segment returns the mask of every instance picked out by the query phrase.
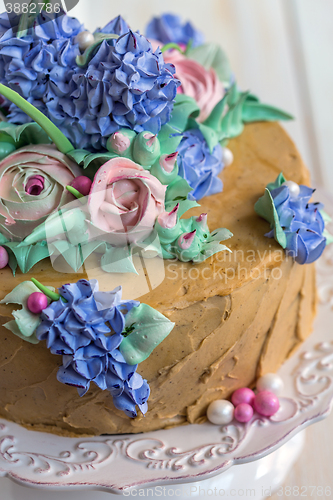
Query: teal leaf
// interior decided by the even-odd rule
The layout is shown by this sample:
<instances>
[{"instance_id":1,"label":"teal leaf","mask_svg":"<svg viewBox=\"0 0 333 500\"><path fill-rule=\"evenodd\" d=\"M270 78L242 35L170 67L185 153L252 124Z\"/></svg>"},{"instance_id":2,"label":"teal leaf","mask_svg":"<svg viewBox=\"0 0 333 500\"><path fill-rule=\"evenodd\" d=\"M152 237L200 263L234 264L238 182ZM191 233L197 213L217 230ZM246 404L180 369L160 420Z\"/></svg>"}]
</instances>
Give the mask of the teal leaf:
<instances>
[{"instance_id":1,"label":"teal leaf","mask_svg":"<svg viewBox=\"0 0 333 500\"><path fill-rule=\"evenodd\" d=\"M55 248L57 251L57 253L53 252L56 255L62 255L62 256L68 264L74 271L74 272L78 272L82 266L84 262L83 256L82 254L81 245L76 245L72 244L66 240L55 240L50 246Z\"/></svg>"},{"instance_id":2,"label":"teal leaf","mask_svg":"<svg viewBox=\"0 0 333 500\"><path fill-rule=\"evenodd\" d=\"M201 252L196 256L192 259L194 263L199 263L204 261L215 254L222 251L226 251L231 252L231 250L226 246L215 242L211 242L211 243L206 244Z\"/></svg>"},{"instance_id":3,"label":"teal leaf","mask_svg":"<svg viewBox=\"0 0 333 500\"><path fill-rule=\"evenodd\" d=\"M228 229L224 228L219 228L214 231L213 230L207 240L208 244L210 242L216 241L221 242L219 241L224 241L231 238L233 235Z\"/></svg>"},{"instance_id":4,"label":"teal leaf","mask_svg":"<svg viewBox=\"0 0 333 500\"><path fill-rule=\"evenodd\" d=\"M269 222L272 229L274 228L274 237L277 242L285 249L287 245L287 241L286 236L280 224L278 214L275 207L274 201L268 188L266 188L264 196L257 201L255 205L255 212Z\"/></svg>"},{"instance_id":5,"label":"teal leaf","mask_svg":"<svg viewBox=\"0 0 333 500\"><path fill-rule=\"evenodd\" d=\"M233 104L229 106L229 109L222 119L221 126L221 134L219 138L221 140L227 138L231 138L239 136L242 132L244 128L244 125L242 117L242 108L246 98L247 93L242 93L237 101Z\"/></svg>"},{"instance_id":6,"label":"teal leaf","mask_svg":"<svg viewBox=\"0 0 333 500\"><path fill-rule=\"evenodd\" d=\"M171 202L178 202L187 200L187 196L192 190L187 181L178 175L177 178L167 187L165 199L165 204L167 205Z\"/></svg>"},{"instance_id":7,"label":"teal leaf","mask_svg":"<svg viewBox=\"0 0 333 500\"><path fill-rule=\"evenodd\" d=\"M229 82L233 74L230 65L229 61L225 53L218 44L212 43L207 43L191 49L186 52L187 57L192 59L199 63L207 70L213 68L217 74L218 78L223 82Z\"/></svg>"},{"instance_id":8,"label":"teal leaf","mask_svg":"<svg viewBox=\"0 0 333 500\"><path fill-rule=\"evenodd\" d=\"M163 125L158 135L159 140L161 149L161 154L171 154L176 151L182 139L182 135L181 135L179 130L177 130L168 123Z\"/></svg>"},{"instance_id":9,"label":"teal leaf","mask_svg":"<svg viewBox=\"0 0 333 500\"><path fill-rule=\"evenodd\" d=\"M73 149L73 150L67 153L67 156L79 165L83 165L85 158L91 155L91 152L83 149L76 149L78 150Z\"/></svg>"},{"instance_id":10,"label":"teal leaf","mask_svg":"<svg viewBox=\"0 0 333 500\"><path fill-rule=\"evenodd\" d=\"M266 185L268 186L266 186L269 191L271 191L278 188L285 182L286 182L286 178L284 176L282 172L278 175L278 176L276 180L273 182Z\"/></svg>"},{"instance_id":11,"label":"teal leaf","mask_svg":"<svg viewBox=\"0 0 333 500\"><path fill-rule=\"evenodd\" d=\"M242 118L245 123L248 123L256 121L266 121L291 120L295 118L292 115L284 111L272 106L258 102L254 101L250 101L246 100L243 106L242 111Z\"/></svg>"},{"instance_id":12,"label":"teal leaf","mask_svg":"<svg viewBox=\"0 0 333 500\"><path fill-rule=\"evenodd\" d=\"M133 273L138 274L133 263L131 251L128 247L113 247L109 245L101 260L101 266L103 271L110 273Z\"/></svg>"},{"instance_id":13,"label":"teal leaf","mask_svg":"<svg viewBox=\"0 0 333 500\"><path fill-rule=\"evenodd\" d=\"M131 328L132 332L123 339L119 348L125 359L128 364L133 365L143 362L153 351L169 334L176 325L158 311L145 304L141 304L137 307L132 308L126 316L126 326Z\"/></svg>"},{"instance_id":14,"label":"teal leaf","mask_svg":"<svg viewBox=\"0 0 333 500\"><path fill-rule=\"evenodd\" d=\"M32 245L22 246L21 247L19 242L9 242L4 244L5 248L10 250L15 259L9 262L9 264L15 275L16 262L22 272L22 273L26 273L36 264L42 260L50 256L50 252L46 241L42 241Z\"/></svg>"},{"instance_id":15,"label":"teal leaf","mask_svg":"<svg viewBox=\"0 0 333 500\"><path fill-rule=\"evenodd\" d=\"M189 118L197 118L200 113L200 109L196 101L191 97L184 94L177 94L175 101L175 103L169 123L170 126L181 132L185 131L187 129L187 125Z\"/></svg>"},{"instance_id":16,"label":"teal leaf","mask_svg":"<svg viewBox=\"0 0 333 500\"><path fill-rule=\"evenodd\" d=\"M14 318L15 319L3 325L10 331L21 338L29 341L36 344L38 341L34 334L41 321L40 316L35 314L31 313L27 306L27 300L32 293L39 292L39 289L30 281L25 281L16 286L0 303L3 304L18 304L22 306L22 309L11 312ZM46 287L52 291L55 290L51 287Z\"/></svg>"}]
</instances>

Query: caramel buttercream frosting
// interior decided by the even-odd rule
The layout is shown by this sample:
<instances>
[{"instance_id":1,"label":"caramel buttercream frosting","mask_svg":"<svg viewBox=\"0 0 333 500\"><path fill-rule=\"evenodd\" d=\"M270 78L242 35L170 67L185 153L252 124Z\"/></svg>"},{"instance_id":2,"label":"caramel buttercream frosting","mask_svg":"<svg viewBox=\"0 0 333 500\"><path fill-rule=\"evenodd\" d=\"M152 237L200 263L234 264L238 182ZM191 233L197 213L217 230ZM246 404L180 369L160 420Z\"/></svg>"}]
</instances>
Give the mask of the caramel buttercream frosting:
<instances>
[{"instance_id":1,"label":"caramel buttercream frosting","mask_svg":"<svg viewBox=\"0 0 333 500\"><path fill-rule=\"evenodd\" d=\"M175 323L175 328L138 368L138 373L148 381L151 390L147 413L132 419L114 407L110 394L93 386L81 399L75 388L63 385L55 378L62 359L51 354L43 341L35 345L22 340L2 326L0 330L1 351L0 356L0 416L30 428L66 435L93 435L143 432L183 424L204 422L208 404L215 399L227 398L236 388L253 385L257 377L268 372L274 372L311 332L316 305L315 271L313 263L302 267L287 256L277 242L264 236L270 225L255 213L254 206L268 184L282 172L286 179L309 186L309 175L293 143L281 126L276 123L258 123L247 125L242 135L228 143L235 161L221 173L224 192L201 199L201 208L193 208L191 215L208 214L210 228L228 227L234 236L227 242L231 252L220 252L200 264L154 259L135 276L104 273L99 267L96 255L91 257L83 273L60 272L47 260L40 262L27 274L18 273L14 278L8 268L1 270L1 300L19 283L34 277L46 285L58 288L66 282L74 282L81 278L98 278L101 290L109 290L119 285L123 286L124 296L150 305ZM0 325L12 320L12 306L0 305ZM161 261L165 275L159 280Z\"/></svg>"}]
</instances>

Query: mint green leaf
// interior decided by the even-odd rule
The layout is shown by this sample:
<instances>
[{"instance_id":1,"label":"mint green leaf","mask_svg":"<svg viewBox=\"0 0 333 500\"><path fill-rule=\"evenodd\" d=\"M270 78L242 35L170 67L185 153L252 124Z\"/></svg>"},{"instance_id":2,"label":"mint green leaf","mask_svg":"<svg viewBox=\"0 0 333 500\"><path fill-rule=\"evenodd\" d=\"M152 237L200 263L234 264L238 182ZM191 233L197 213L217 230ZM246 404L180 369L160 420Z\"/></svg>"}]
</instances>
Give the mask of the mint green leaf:
<instances>
[{"instance_id":1,"label":"mint green leaf","mask_svg":"<svg viewBox=\"0 0 333 500\"><path fill-rule=\"evenodd\" d=\"M14 256L17 264L22 272L22 273L26 273L37 263L46 258L50 256L49 248L48 247L46 241L42 241L35 244L26 246L18 246L21 244L18 242L9 242L4 244L5 248L10 250ZM12 260L12 265L10 261L10 266L15 274L15 270L12 266L13 265L16 268L15 262Z\"/></svg>"},{"instance_id":2,"label":"mint green leaf","mask_svg":"<svg viewBox=\"0 0 333 500\"><path fill-rule=\"evenodd\" d=\"M226 138L231 138L239 136L242 132L244 128L244 125L242 117L242 110L247 94L248 93L242 93L236 103L231 105L228 111L222 119L221 126L221 134L219 139L222 140Z\"/></svg>"},{"instance_id":3,"label":"mint green leaf","mask_svg":"<svg viewBox=\"0 0 333 500\"><path fill-rule=\"evenodd\" d=\"M273 182L268 184L266 187L269 191L271 191L280 187L285 181L286 183L286 179L284 176L282 172L278 175L278 176L276 180Z\"/></svg>"},{"instance_id":4,"label":"mint green leaf","mask_svg":"<svg viewBox=\"0 0 333 500\"><path fill-rule=\"evenodd\" d=\"M177 178L167 187L165 199L165 203L166 205L174 201L178 202L187 200L187 196L192 190L187 181L178 175Z\"/></svg>"},{"instance_id":5,"label":"mint green leaf","mask_svg":"<svg viewBox=\"0 0 333 500\"><path fill-rule=\"evenodd\" d=\"M277 242L285 249L287 245L287 241L286 236L280 224L278 214L275 207L274 202L269 189L266 187L264 196L259 199L254 206L256 213L262 217L269 222L272 229L274 228L274 237Z\"/></svg>"},{"instance_id":6,"label":"mint green leaf","mask_svg":"<svg viewBox=\"0 0 333 500\"><path fill-rule=\"evenodd\" d=\"M133 263L131 252L128 247L113 247L108 245L108 247L101 260L101 266L103 271L111 273L133 273L138 274Z\"/></svg>"},{"instance_id":7,"label":"mint green leaf","mask_svg":"<svg viewBox=\"0 0 333 500\"><path fill-rule=\"evenodd\" d=\"M66 240L57 240L51 243L50 246L55 248L58 254L62 256L68 264L74 271L74 272L78 272L83 265L84 261L81 249L81 245L75 245L70 243Z\"/></svg>"},{"instance_id":8,"label":"mint green leaf","mask_svg":"<svg viewBox=\"0 0 333 500\"><path fill-rule=\"evenodd\" d=\"M30 281L24 281L14 288L0 303L3 304L18 304L22 306L22 309L14 311L12 313L14 320L7 323L4 326L22 339L31 341L33 343L37 343L38 341L34 334L41 321L40 316L35 314L31 313L27 306L27 300L32 293L39 292L39 289ZM55 290L51 287L46 287L53 291Z\"/></svg>"},{"instance_id":9,"label":"mint green leaf","mask_svg":"<svg viewBox=\"0 0 333 500\"><path fill-rule=\"evenodd\" d=\"M201 252L191 260L195 263L199 263L204 261L208 258L219 252L224 251L232 252L231 251L227 246L215 242L211 242L211 243L206 244Z\"/></svg>"},{"instance_id":10,"label":"mint green leaf","mask_svg":"<svg viewBox=\"0 0 333 500\"><path fill-rule=\"evenodd\" d=\"M161 154L170 154L176 151L182 139L182 137L179 130L177 130L168 123L163 125L158 135L158 138L160 142Z\"/></svg>"},{"instance_id":11,"label":"mint green leaf","mask_svg":"<svg viewBox=\"0 0 333 500\"><path fill-rule=\"evenodd\" d=\"M246 101L243 106L242 113L242 118L245 123L248 123L256 121L270 121L287 120L291 120L295 118L292 115L284 111L272 106L258 102L252 101Z\"/></svg>"},{"instance_id":12,"label":"mint green leaf","mask_svg":"<svg viewBox=\"0 0 333 500\"><path fill-rule=\"evenodd\" d=\"M213 230L207 240L208 244L210 242L216 241L221 242L219 241L224 241L231 238L233 235L228 229L224 228L219 228L214 231Z\"/></svg>"},{"instance_id":13,"label":"mint green leaf","mask_svg":"<svg viewBox=\"0 0 333 500\"><path fill-rule=\"evenodd\" d=\"M134 330L129 335L122 340L119 348L125 359L128 364L133 365L143 362L153 351L169 334L176 325L158 311L145 304L141 304L137 307L132 308L126 316L126 327Z\"/></svg>"},{"instance_id":14,"label":"mint green leaf","mask_svg":"<svg viewBox=\"0 0 333 500\"><path fill-rule=\"evenodd\" d=\"M194 119L198 117L200 113L200 109L196 101L191 97L184 94L177 94L175 101L175 103L169 123L170 126L181 132L185 131L187 128L187 124L190 117Z\"/></svg>"},{"instance_id":15,"label":"mint green leaf","mask_svg":"<svg viewBox=\"0 0 333 500\"><path fill-rule=\"evenodd\" d=\"M83 149L76 149L78 150L73 149L73 150L67 153L67 156L79 165L83 164L86 157L90 156L91 154L91 152Z\"/></svg>"}]
</instances>

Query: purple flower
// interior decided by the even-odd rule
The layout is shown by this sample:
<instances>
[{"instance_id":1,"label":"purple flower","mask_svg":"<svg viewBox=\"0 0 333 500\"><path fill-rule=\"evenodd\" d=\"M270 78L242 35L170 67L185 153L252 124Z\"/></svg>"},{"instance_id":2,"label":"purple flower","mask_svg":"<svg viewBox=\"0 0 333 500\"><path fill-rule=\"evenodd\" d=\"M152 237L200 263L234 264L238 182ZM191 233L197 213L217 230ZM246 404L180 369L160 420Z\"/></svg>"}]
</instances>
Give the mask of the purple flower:
<instances>
[{"instance_id":1,"label":"purple flower","mask_svg":"<svg viewBox=\"0 0 333 500\"><path fill-rule=\"evenodd\" d=\"M176 15L166 13L160 17L156 17L151 20L146 29L146 38L158 40L165 44L172 42L179 44L183 44L187 45L191 40L194 47L204 44L204 37L202 33L194 28L190 22L183 23L180 17Z\"/></svg>"},{"instance_id":2,"label":"purple flower","mask_svg":"<svg viewBox=\"0 0 333 500\"><path fill-rule=\"evenodd\" d=\"M221 180L217 176L223 170L222 155L222 148L218 143L211 153L203 135L199 129L188 130L183 133L183 137L178 147L178 157L179 175L186 179L193 191L191 195L194 199L198 200L206 196L217 193L222 191L223 185Z\"/></svg>"},{"instance_id":3,"label":"purple flower","mask_svg":"<svg viewBox=\"0 0 333 500\"><path fill-rule=\"evenodd\" d=\"M75 284L68 284L61 287L58 292L67 302L60 300L52 302L41 314L42 321L36 332L38 340L45 340L52 354L62 355L63 364L58 371L57 377L60 382L77 388L79 395L82 396L88 391L91 381L103 390L108 389L113 398L114 405L132 418L137 417L136 404L144 414L147 410L147 400L150 392L148 383L136 371L138 365L128 365L118 348L123 338L122 333L125 327L125 316L134 307L140 304L135 301L122 301L120 286L111 292L99 292L97 280L80 280Z\"/></svg>"}]
</instances>

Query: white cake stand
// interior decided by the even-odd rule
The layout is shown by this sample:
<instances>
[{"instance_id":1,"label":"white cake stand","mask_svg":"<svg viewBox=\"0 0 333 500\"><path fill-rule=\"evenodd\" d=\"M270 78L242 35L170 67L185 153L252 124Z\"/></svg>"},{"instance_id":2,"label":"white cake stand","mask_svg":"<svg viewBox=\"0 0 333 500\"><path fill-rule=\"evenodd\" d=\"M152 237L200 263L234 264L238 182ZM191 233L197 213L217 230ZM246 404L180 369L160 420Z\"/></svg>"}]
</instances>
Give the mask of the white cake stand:
<instances>
[{"instance_id":1,"label":"white cake stand","mask_svg":"<svg viewBox=\"0 0 333 500\"><path fill-rule=\"evenodd\" d=\"M313 333L296 354L285 363L279 372L285 383L284 397L280 398L281 408L273 418L255 416L248 424L242 424L235 421L224 427L211 424L191 425L137 435L103 436L91 438L67 438L27 430L13 423L0 419L0 497L9 500L60 500L66 491L66 500L91 500L93 491L94 500L108 500L115 494L127 496L144 496L154 498L169 496L184 498L191 496L203 499L217 495L238 497L245 496L246 489L252 489L251 498L260 499L268 495L281 484L288 470L301 451L303 440L302 430L307 426L327 416L330 411L333 397L333 342L331 328L333 321L333 244L325 250L317 266L319 301L319 309ZM333 213L332 205L326 201L329 213ZM140 493L144 488L151 488L150 492ZM35 488L30 491L27 486Z\"/></svg>"}]
</instances>

